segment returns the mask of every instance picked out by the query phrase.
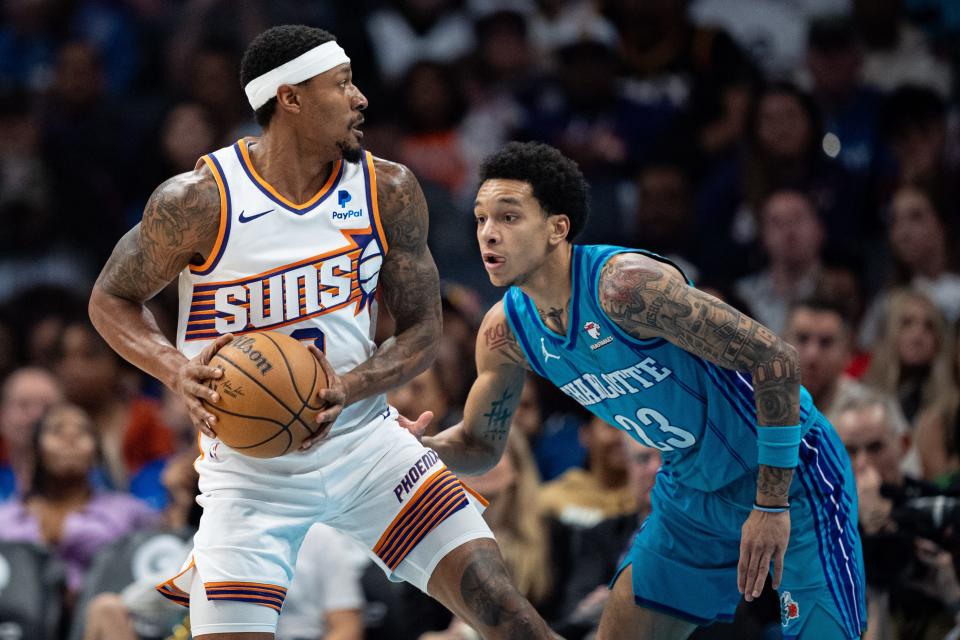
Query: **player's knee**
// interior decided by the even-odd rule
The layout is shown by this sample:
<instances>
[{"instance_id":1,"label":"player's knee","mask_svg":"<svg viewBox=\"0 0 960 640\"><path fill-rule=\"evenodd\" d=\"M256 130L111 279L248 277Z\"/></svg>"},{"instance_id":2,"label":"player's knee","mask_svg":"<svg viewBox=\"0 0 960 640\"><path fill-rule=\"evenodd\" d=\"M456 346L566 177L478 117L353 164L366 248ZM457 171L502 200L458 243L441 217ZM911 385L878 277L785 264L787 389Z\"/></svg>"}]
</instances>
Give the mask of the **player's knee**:
<instances>
[{"instance_id":1,"label":"player's knee","mask_svg":"<svg viewBox=\"0 0 960 640\"><path fill-rule=\"evenodd\" d=\"M485 635L495 638L549 638L551 634L542 619L525 597L514 587L495 542L489 538L472 541L460 546L442 560L430 580L430 593L442 601L457 604L453 608L472 625L484 629Z\"/></svg>"}]
</instances>

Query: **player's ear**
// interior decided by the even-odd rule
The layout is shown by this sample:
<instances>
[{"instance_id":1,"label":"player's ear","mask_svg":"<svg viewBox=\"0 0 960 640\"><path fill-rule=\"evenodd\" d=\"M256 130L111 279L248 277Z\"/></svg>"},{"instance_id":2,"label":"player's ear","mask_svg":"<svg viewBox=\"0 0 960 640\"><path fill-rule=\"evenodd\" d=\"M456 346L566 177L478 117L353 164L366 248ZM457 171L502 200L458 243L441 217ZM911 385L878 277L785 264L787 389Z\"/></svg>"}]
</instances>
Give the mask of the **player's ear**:
<instances>
[{"instance_id":1,"label":"player's ear","mask_svg":"<svg viewBox=\"0 0 960 640\"><path fill-rule=\"evenodd\" d=\"M282 109L290 113L296 114L300 113L301 107L300 95L293 85L281 85L277 90L277 108Z\"/></svg>"},{"instance_id":2,"label":"player's ear","mask_svg":"<svg viewBox=\"0 0 960 640\"><path fill-rule=\"evenodd\" d=\"M565 214L556 214L548 216L548 222L550 225L550 240L551 244L558 245L568 238L570 230L570 218Z\"/></svg>"}]
</instances>

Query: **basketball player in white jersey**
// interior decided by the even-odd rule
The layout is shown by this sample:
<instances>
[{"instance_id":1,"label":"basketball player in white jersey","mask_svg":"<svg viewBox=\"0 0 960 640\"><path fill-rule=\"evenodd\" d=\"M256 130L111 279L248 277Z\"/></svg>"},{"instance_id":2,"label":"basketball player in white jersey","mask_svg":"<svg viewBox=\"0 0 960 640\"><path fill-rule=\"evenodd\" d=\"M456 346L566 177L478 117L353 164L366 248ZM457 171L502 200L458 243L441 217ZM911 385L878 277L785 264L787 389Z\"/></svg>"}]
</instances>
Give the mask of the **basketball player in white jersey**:
<instances>
[{"instance_id":1,"label":"basketball player in white jersey","mask_svg":"<svg viewBox=\"0 0 960 640\"><path fill-rule=\"evenodd\" d=\"M509 581L497 547L471 495L435 454L396 424L396 411L387 405L383 393L422 372L434 358L440 331L438 276L426 243L428 214L418 182L406 167L371 156L359 144L366 99L352 82L349 59L330 33L302 25L270 28L250 44L242 60L241 81L263 133L202 157L194 171L168 179L152 194L140 223L120 240L97 282L90 300L90 314L99 331L120 354L182 395L200 432L200 502L205 509L192 554L183 571L158 587L162 594L190 608L193 635L200 640L271 640L303 536L315 521L325 522L360 540L391 579L406 580L435 597L488 638L551 638L545 623ZM216 422L199 400L217 403L217 396L204 382L223 374L208 364L213 354L233 336L259 330L279 330L308 343L328 373L330 387L318 394L329 406L318 418L317 433L300 451L272 459L258 459L235 453L216 439ZM165 339L144 303L179 276L180 306L176 347ZM379 281L384 282L381 297L396 320L397 333L378 348L373 341Z\"/></svg>"}]
</instances>

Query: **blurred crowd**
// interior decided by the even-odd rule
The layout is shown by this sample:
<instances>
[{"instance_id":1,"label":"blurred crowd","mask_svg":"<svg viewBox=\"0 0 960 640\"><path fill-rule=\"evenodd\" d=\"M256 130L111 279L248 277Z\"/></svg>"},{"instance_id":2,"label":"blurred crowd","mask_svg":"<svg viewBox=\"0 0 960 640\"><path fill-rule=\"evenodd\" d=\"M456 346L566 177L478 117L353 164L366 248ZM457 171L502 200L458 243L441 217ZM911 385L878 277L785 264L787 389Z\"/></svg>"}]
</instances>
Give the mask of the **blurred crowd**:
<instances>
[{"instance_id":1,"label":"blurred crowd","mask_svg":"<svg viewBox=\"0 0 960 640\"><path fill-rule=\"evenodd\" d=\"M949 0L361 0L351 2L267 0L0 0L0 633L5 638L189 638L189 621L151 588L183 561L197 518L194 430L177 397L121 361L91 328L84 309L91 284L117 239L136 222L153 187L210 151L257 132L237 77L245 44L271 24L306 23L333 31L352 59L355 82L369 99L364 144L376 154L409 165L422 183L431 209L430 244L443 280L444 336L437 362L388 398L406 416L435 411L434 432L457 423L473 374L473 345L482 312L501 294L489 286L476 249L472 215L478 162L510 139L545 141L577 161L591 184L591 220L580 240L642 247L673 258L702 287L784 335L799 350L804 384L843 437L856 472L869 587L869 639L960 638L960 235L960 3ZM528 380L501 464L468 483L492 501L486 513L517 585L566 639L591 635L619 560L647 511L660 456L587 415L542 381ZM351 541L316 526L306 541L278 632L280 640L342 638L459 640L477 637L465 625L410 586L388 582ZM778 638L780 617L775 593L742 607L734 623L697 631L696 638ZM171 288L151 303L163 331L174 335L177 293Z\"/></svg>"}]
</instances>

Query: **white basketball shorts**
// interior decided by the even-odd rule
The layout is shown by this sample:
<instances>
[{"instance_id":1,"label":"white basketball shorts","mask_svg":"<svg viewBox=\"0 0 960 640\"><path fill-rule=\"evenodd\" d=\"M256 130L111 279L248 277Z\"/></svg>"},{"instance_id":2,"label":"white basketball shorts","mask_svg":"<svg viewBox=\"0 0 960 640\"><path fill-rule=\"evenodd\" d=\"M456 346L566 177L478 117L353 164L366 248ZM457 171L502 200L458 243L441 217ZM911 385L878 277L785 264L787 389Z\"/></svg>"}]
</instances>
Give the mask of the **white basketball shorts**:
<instances>
[{"instance_id":1,"label":"white basketball shorts","mask_svg":"<svg viewBox=\"0 0 960 640\"><path fill-rule=\"evenodd\" d=\"M179 574L156 587L166 597L190 608L193 634L274 631L302 541L311 525L321 521L357 539L392 580L409 582L425 592L433 569L446 554L469 540L494 537L481 515L485 500L464 486L431 449L426 448L396 422L396 412L392 407L368 425L346 433L334 435L305 452L296 452L272 459L258 459L238 453L217 440L200 436L201 453L195 464L200 476L198 501L204 509L192 551ZM249 611L249 622L244 622L243 610ZM205 595L205 602L197 602L199 593Z\"/></svg>"}]
</instances>

